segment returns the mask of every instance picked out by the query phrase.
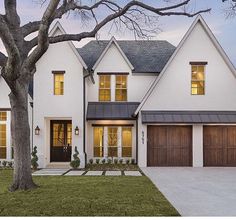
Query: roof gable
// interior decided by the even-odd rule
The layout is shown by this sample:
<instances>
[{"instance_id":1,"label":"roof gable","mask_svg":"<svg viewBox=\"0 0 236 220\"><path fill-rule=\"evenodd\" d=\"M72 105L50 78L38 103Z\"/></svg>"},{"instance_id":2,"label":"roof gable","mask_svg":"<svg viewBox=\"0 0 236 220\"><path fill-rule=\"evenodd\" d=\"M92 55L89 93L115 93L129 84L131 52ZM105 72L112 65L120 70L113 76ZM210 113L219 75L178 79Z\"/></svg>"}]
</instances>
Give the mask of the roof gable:
<instances>
[{"instance_id":1,"label":"roof gable","mask_svg":"<svg viewBox=\"0 0 236 220\"><path fill-rule=\"evenodd\" d=\"M57 35L66 34L65 30L64 29L60 23L60 22L57 21L55 25L53 27L49 33L49 36L52 37ZM78 52L74 45L71 41L66 42L68 43L74 54L75 54L79 61L85 69L89 69L88 68L86 64L81 56Z\"/></svg>"},{"instance_id":2,"label":"roof gable","mask_svg":"<svg viewBox=\"0 0 236 220\"><path fill-rule=\"evenodd\" d=\"M197 24L200 24L208 36L220 55L223 59L226 64L234 76L235 78L236 76L236 70L234 66L227 55L226 54L214 35L204 20L201 15L198 15L187 32L183 38L167 63L160 74L155 80L145 95L139 106L135 112L135 115L137 115L140 111L151 94L160 81L162 77L165 73L168 68L179 52L193 31Z\"/></svg>"}]
</instances>

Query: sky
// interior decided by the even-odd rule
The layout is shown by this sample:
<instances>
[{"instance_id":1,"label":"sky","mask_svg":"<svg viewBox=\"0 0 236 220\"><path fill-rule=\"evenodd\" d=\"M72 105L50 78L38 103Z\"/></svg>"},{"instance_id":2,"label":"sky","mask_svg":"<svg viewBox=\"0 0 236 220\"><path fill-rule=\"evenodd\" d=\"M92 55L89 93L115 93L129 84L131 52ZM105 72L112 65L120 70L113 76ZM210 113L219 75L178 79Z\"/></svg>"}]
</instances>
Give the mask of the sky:
<instances>
[{"instance_id":1,"label":"sky","mask_svg":"<svg viewBox=\"0 0 236 220\"><path fill-rule=\"evenodd\" d=\"M222 3L222 0L191 0L191 4L186 8L190 11L194 11L201 9L211 8L211 12L202 15L231 60L236 67L236 18L226 18L226 9L229 3ZM171 16L167 17L160 17L157 24L160 32L154 35L152 39L166 40L176 46L177 46L180 41L190 26L194 19L182 16ZM47 4L41 5L39 4L39 0L18 0L17 10L21 18L21 23L24 24L30 21L39 20L42 16L44 10ZM72 13L68 16L64 16L60 21L67 33L79 33L82 31L88 30L92 27L90 23L82 24L81 21L76 14ZM113 29L110 33L110 26L109 24L100 30L97 36L98 39L110 39L113 35L117 39L134 39L133 33L124 29L119 32ZM152 5L158 5L160 1L161 6L172 3L166 3L166 0L156 0L141 0L145 3ZM77 47L81 47L92 39L86 39L79 42L73 42ZM97 10L98 18L102 18L106 12L102 10ZM4 7L3 2L5 1L0 0L0 13L4 14ZM116 2L123 4L129 0L116 0ZM4 47L0 41L0 51L5 52ZM91 0L80 0L85 4L91 2ZM171 2L179 2L182 0L168 0Z\"/></svg>"}]
</instances>

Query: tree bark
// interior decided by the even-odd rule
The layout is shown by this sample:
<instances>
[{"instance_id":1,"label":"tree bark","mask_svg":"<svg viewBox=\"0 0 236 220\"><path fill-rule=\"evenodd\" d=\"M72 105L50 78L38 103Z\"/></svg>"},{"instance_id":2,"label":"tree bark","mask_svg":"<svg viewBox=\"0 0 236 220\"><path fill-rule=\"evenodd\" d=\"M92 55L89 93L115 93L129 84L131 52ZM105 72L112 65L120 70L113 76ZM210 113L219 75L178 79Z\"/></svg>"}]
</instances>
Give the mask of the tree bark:
<instances>
[{"instance_id":1,"label":"tree bark","mask_svg":"<svg viewBox=\"0 0 236 220\"><path fill-rule=\"evenodd\" d=\"M10 97L11 111L11 132L14 150L14 170L13 183L9 190L11 191L32 189L38 186L33 182L31 172L31 165L30 142L30 131L28 113L28 83L25 82L23 83L16 82L16 93L11 92L9 96Z\"/></svg>"}]
</instances>

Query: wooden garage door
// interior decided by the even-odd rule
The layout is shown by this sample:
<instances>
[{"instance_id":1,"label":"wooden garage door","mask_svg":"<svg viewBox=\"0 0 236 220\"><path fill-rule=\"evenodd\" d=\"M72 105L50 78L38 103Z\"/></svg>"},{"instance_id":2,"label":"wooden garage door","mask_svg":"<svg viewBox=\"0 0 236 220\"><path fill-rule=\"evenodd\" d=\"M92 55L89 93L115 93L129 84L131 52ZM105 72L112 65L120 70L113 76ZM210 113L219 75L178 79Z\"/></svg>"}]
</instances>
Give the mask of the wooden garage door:
<instances>
[{"instance_id":1,"label":"wooden garage door","mask_svg":"<svg viewBox=\"0 0 236 220\"><path fill-rule=\"evenodd\" d=\"M150 166L192 166L192 126L148 126L148 130L147 133L148 137L147 152L147 165Z\"/></svg>"},{"instance_id":2,"label":"wooden garage door","mask_svg":"<svg viewBox=\"0 0 236 220\"><path fill-rule=\"evenodd\" d=\"M204 151L204 166L236 166L236 126L204 126L204 135L203 139Z\"/></svg>"}]
</instances>

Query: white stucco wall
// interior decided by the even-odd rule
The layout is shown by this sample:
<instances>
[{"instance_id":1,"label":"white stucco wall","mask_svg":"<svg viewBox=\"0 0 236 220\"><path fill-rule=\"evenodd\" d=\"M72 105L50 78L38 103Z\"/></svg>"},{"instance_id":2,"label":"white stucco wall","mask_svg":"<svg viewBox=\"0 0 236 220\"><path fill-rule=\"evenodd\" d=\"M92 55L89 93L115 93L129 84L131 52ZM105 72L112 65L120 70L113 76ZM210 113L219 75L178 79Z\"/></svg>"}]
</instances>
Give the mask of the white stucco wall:
<instances>
[{"instance_id":1,"label":"white stucco wall","mask_svg":"<svg viewBox=\"0 0 236 220\"><path fill-rule=\"evenodd\" d=\"M37 71L34 78L34 128L39 125L40 131L40 136L34 136L34 145L38 146L38 151L40 167L45 167L50 161L50 144L49 140L50 136L50 120L72 120L72 151L74 151L74 147L77 146L80 154L81 163L81 167L84 167L83 141L83 68L77 57L72 50L68 42L50 45L48 50L41 59L37 62ZM60 96L55 96L53 91L54 87L54 80L52 71L65 71L64 78L64 95ZM77 125L79 129L79 135L74 135L74 130Z\"/></svg>"},{"instance_id":2,"label":"white stucco wall","mask_svg":"<svg viewBox=\"0 0 236 220\"><path fill-rule=\"evenodd\" d=\"M155 74L139 73L138 74L132 73L132 71L122 55L121 54L113 42L101 61L98 65L94 72L94 76L95 84L90 83L92 82L87 82L88 92L88 102L95 102L99 100L99 77L97 74L98 72L102 73L111 72L111 73L124 72L129 73L127 80L127 93L128 91L127 101L132 102L140 102L143 97L154 80L155 78ZM111 101L115 101L115 75L111 75Z\"/></svg>"},{"instance_id":3,"label":"white stucco wall","mask_svg":"<svg viewBox=\"0 0 236 220\"><path fill-rule=\"evenodd\" d=\"M235 110L236 108L235 96L236 92L236 79L224 61L214 45L202 27L200 23L198 23L168 68L141 110ZM209 62L205 69L205 95L191 95L191 68L190 61L204 61Z\"/></svg>"}]
</instances>

